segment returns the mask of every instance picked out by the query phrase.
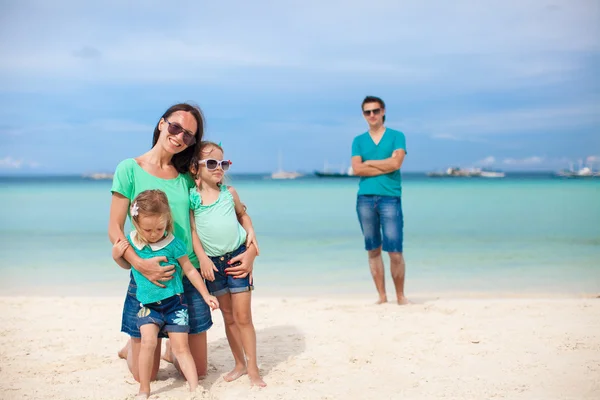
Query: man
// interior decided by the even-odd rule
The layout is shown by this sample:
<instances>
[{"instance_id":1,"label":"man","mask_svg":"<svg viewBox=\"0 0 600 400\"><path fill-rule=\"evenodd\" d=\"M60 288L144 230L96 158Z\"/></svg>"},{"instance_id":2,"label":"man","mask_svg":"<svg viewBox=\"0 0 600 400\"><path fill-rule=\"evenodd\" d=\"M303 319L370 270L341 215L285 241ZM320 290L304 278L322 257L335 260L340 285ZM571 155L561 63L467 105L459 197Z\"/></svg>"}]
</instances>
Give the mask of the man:
<instances>
[{"instance_id":1,"label":"man","mask_svg":"<svg viewBox=\"0 0 600 400\"><path fill-rule=\"evenodd\" d=\"M362 102L362 110L369 127L368 131L354 138L352 146L352 167L355 174L361 176L360 180L357 201L357 213L364 238L371 272L379 297L378 304L387 302L382 254L382 250L388 252L390 259L390 270L395 287L398 305L410 303L404 295L405 265L403 254L403 217L401 201L401 176L400 169L406 154L405 135L401 132L384 127L386 107L382 99L368 95Z\"/></svg>"}]
</instances>

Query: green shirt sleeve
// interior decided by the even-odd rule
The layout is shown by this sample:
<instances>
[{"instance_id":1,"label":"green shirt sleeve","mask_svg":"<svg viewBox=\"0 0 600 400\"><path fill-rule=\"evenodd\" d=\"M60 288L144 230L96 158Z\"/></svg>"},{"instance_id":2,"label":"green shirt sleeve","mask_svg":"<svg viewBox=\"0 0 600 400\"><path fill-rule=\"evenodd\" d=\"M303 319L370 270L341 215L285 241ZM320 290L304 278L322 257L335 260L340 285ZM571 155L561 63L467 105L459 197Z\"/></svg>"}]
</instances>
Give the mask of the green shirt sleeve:
<instances>
[{"instance_id":1,"label":"green shirt sleeve","mask_svg":"<svg viewBox=\"0 0 600 400\"><path fill-rule=\"evenodd\" d=\"M192 210L196 210L200 207L202 203L201 198L195 187L189 189L189 199L190 207Z\"/></svg>"},{"instance_id":2,"label":"green shirt sleeve","mask_svg":"<svg viewBox=\"0 0 600 400\"><path fill-rule=\"evenodd\" d=\"M360 146L358 142L358 137L355 137L352 143L352 157L357 156L361 156Z\"/></svg>"},{"instance_id":3,"label":"green shirt sleeve","mask_svg":"<svg viewBox=\"0 0 600 400\"><path fill-rule=\"evenodd\" d=\"M401 149L405 150L406 155L407 153L406 146L406 142L405 135L401 132L397 132L396 134L394 146L394 150L397 150Z\"/></svg>"},{"instance_id":4,"label":"green shirt sleeve","mask_svg":"<svg viewBox=\"0 0 600 400\"><path fill-rule=\"evenodd\" d=\"M176 236L170 245L172 254L175 259L178 259L184 256L187 256L187 249L185 244L180 240L179 240Z\"/></svg>"},{"instance_id":5,"label":"green shirt sleeve","mask_svg":"<svg viewBox=\"0 0 600 400\"><path fill-rule=\"evenodd\" d=\"M122 195L131 200L132 200L134 191L134 180L132 167L131 162L136 160L127 159L120 162L116 168L113 179L111 191L113 193L118 193Z\"/></svg>"}]
</instances>

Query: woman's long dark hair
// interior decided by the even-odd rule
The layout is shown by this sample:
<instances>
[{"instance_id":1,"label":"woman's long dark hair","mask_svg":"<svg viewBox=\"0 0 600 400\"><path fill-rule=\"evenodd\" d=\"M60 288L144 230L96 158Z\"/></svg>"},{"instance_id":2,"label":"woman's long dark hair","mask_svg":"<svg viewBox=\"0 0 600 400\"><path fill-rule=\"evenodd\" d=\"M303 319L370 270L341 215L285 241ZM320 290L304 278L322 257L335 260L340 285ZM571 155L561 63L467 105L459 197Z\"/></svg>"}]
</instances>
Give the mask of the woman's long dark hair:
<instances>
[{"instance_id":1,"label":"woman's long dark hair","mask_svg":"<svg viewBox=\"0 0 600 400\"><path fill-rule=\"evenodd\" d=\"M195 133L196 142L191 146L181 152L174 155L171 162L179 173L187 173L189 172L192 159L196 154L199 146L203 138L204 132L204 117L200 107L185 103L180 103L172 106L164 113L155 127L152 144L153 148L156 144L160 135L159 125L161 119L167 119L174 113L178 111L190 112L196 120L197 124L197 129Z\"/></svg>"}]
</instances>

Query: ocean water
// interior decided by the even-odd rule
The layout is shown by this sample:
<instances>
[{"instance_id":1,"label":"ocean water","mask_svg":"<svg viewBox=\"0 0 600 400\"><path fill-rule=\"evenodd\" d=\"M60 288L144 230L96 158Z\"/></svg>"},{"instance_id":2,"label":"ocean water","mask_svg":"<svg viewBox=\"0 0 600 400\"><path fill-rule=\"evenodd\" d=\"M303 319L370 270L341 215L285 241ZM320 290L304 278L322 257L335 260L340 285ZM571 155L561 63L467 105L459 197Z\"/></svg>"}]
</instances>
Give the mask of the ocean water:
<instances>
[{"instance_id":1,"label":"ocean water","mask_svg":"<svg viewBox=\"0 0 600 400\"><path fill-rule=\"evenodd\" d=\"M557 179L547 175L514 175L500 180L428 178L421 174L404 174L403 205L405 220L405 257L407 265L407 295L466 294L600 294L600 179L582 180ZM31 177L27 178L0 178L0 294L26 294L35 293L64 294L76 293L100 295L124 293L129 274L112 263L107 231L111 181L92 181L74 177ZM247 206L257 232L261 253L255 264L255 290L268 294L287 295L314 294L328 296L374 293L355 209L357 180L316 178L276 181L260 176L233 176L230 180ZM385 257L388 295L393 295L388 261Z\"/></svg>"}]
</instances>

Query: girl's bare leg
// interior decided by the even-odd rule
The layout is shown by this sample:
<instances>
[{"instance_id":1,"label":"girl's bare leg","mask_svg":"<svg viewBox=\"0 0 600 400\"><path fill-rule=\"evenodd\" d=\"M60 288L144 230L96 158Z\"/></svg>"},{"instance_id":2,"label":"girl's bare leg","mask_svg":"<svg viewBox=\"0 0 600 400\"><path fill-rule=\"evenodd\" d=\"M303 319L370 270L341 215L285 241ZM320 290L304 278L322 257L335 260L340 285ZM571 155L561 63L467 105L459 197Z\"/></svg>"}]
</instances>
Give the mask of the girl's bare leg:
<instances>
[{"instance_id":1,"label":"girl's bare leg","mask_svg":"<svg viewBox=\"0 0 600 400\"><path fill-rule=\"evenodd\" d=\"M228 293L218 297L220 308L223 316L226 333L227 338L235 361L235 365L233 370L223 376L223 379L227 382L233 381L246 374L247 372L246 364L240 331L238 326L236 325L233 313L231 294Z\"/></svg>"},{"instance_id":2,"label":"girl's bare leg","mask_svg":"<svg viewBox=\"0 0 600 400\"><path fill-rule=\"evenodd\" d=\"M146 397L150 397L150 384L153 366L158 340L159 326L154 324L145 324L140 327L141 337L141 343L139 347L139 362L138 366L139 370L139 377L140 387L138 396L146 395ZM132 342L132 349L133 347L133 340Z\"/></svg>"},{"instance_id":3,"label":"girl's bare leg","mask_svg":"<svg viewBox=\"0 0 600 400\"><path fill-rule=\"evenodd\" d=\"M251 314L251 291L247 291L240 293L235 293L231 295L232 301L234 320L240 331L243 348L246 356L247 366L247 372L252 386L266 387L266 385L261 376L257 365L256 350L256 336Z\"/></svg>"},{"instance_id":4,"label":"girl's bare leg","mask_svg":"<svg viewBox=\"0 0 600 400\"><path fill-rule=\"evenodd\" d=\"M205 332L195 334L188 334L188 340L189 348L195 363L198 376L201 379L207 375L207 333ZM166 347L164 356L162 357L165 361L173 363L173 364L179 372L183 374L176 357L171 348L170 340L166 342Z\"/></svg>"},{"instance_id":5,"label":"girl's bare leg","mask_svg":"<svg viewBox=\"0 0 600 400\"><path fill-rule=\"evenodd\" d=\"M190 351L188 340L188 334L181 332L169 332L170 349L177 360L178 365L181 371L188 382L191 392L194 392L198 386L198 374L196 368L195 362Z\"/></svg>"},{"instance_id":6,"label":"girl's bare leg","mask_svg":"<svg viewBox=\"0 0 600 400\"><path fill-rule=\"evenodd\" d=\"M141 343L141 339L137 338L130 338L122 349L118 353L119 357L126 360L129 369L134 379L138 382L140 381L139 374L139 355ZM151 376L152 381L156 379L160 364L161 339L157 339L157 344L155 352Z\"/></svg>"}]
</instances>

